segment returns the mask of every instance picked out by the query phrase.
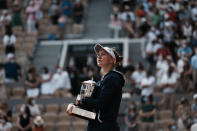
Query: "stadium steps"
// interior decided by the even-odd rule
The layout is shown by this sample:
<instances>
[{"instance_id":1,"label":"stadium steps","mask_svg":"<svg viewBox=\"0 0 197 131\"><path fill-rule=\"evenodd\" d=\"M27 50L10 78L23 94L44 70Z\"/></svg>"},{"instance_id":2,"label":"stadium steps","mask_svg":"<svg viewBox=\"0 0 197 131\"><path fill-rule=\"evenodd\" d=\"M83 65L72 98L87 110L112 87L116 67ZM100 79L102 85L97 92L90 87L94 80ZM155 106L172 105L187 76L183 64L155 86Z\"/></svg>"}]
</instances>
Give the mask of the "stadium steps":
<instances>
[{"instance_id":1,"label":"stadium steps","mask_svg":"<svg viewBox=\"0 0 197 131\"><path fill-rule=\"evenodd\" d=\"M111 6L111 2L110 4L109 0L91 0L89 3L87 11L87 19L86 24L84 37L87 38L109 38L110 36L110 31L108 27L108 25L110 20Z\"/></svg>"},{"instance_id":2,"label":"stadium steps","mask_svg":"<svg viewBox=\"0 0 197 131\"><path fill-rule=\"evenodd\" d=\"M34 58L33 63L37 69L38 71L42 66L46 66L51 70L49 71L53 71L56 65L56 63L57 65L59 60L61 49L61 45L46 46L42 45L38 45L37 49L36 50Z\"/></svg>"}]
</instances>

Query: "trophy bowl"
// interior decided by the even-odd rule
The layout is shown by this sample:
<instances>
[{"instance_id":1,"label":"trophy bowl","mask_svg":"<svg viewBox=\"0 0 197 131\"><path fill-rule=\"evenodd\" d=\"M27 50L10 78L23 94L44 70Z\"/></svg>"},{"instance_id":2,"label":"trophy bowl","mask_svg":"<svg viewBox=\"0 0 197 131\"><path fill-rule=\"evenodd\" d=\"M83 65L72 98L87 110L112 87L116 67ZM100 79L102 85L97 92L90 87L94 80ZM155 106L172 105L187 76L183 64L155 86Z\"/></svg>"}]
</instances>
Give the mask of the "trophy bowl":
<instances>
[{"instance_id":1,"label":"trophy bowl","mask_svg":"<svg viewBox=\"0 0 197 131\"><path fill-rule=\"evenodd\" d=\"M72 111L72 115L85 119L93 119L93 121L96 117L96 113L89 111L85 109L83 109L72 103L71 103L67 106L67 110L70 110L68 109L73 108ZM85 97L91 97L92 94L96 84L96 82L92 80L87 80L89 81L83 81L81 87L80 92L81 93L77 95L77 101L79 101L83 99Z\"/></svg>"}]
</instances>

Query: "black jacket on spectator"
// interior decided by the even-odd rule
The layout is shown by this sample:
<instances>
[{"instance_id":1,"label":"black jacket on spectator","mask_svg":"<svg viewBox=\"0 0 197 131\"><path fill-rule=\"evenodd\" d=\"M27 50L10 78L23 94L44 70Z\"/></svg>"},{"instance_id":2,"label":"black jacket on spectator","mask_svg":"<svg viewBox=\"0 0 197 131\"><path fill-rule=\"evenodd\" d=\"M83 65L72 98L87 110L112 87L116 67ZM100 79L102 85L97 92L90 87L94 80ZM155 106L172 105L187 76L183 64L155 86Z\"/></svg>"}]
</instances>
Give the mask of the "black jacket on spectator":
<instances>
[{"instance_id":1,"label":"black jacket on spectator","mask_svg":"<svg viewBox=\"0 0 197 131\"><path fill-rule=\"evenodd\" d=\"M17 81L18 80L18 76L22 75L20 73L21 68L20 65L15 62L9 62L4 65L5 70L6 78L16 80Z\"/></svg>"},{"instance_id":2,"label":"black jacket on spectator","mask_svg":"<svg viewBox=\"0 0 197 131\"><path fill-rule=\"evenodd\" d=\"M86 98L82 99L82 102L80 106L81 106L84 108L88 108L95 112L97 115L96 120L89 120L88 127L87 131L119 131L120 129L116 121L119 111L120 104L122 96L122 88L124 85L125 80L124 79L122 75L118 72L114 71L109 71L103 78L103 79L98 82L97 81L97 86L94 90L91 98ZM100 122L98 121L101 120Z\"/></svg>"}]
</instances>

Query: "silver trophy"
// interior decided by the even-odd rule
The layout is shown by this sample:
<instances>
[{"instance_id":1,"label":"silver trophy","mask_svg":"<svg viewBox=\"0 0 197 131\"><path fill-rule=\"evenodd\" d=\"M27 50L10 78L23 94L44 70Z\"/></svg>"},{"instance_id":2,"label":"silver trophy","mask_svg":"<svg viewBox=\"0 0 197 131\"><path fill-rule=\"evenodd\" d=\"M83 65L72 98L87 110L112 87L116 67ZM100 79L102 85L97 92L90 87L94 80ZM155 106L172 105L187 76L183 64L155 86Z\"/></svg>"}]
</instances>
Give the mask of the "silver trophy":
<instances>
[{"instance_id":1,"label":"silver trophy","mask_svg":"<svg viewBox=\"0 0 197 131\"><path fill-rule=\"evenodd\" d=\"M92 80L87 80L89 81L83 81L81 86L80 93L77 97L77 101L81 101L84 97L91 97L91 96L96 84L96 82ZM73 107L72 112L73 115L86 119L95 119L96 115L96 113L83 109L77 106L72 103L70 103L67 108L68 111L71 107Z\"/></svg>"}]
</instances>

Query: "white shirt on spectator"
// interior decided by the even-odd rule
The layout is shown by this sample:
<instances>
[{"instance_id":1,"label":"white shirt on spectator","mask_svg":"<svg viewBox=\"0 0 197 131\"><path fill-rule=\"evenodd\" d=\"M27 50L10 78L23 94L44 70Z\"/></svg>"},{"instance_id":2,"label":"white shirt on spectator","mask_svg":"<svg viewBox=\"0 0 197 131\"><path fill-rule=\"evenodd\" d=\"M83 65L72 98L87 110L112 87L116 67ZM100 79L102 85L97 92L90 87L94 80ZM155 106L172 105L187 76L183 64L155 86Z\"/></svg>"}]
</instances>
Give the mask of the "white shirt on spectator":
<instances>
[{"instance_id":1,"label":"white shirt on spectator","mask_svg":"<svg viewBox=\"0 0 197 131\"><path fill-rule=\"evenodd\" d=\"M8 122L6 122L4 126L1 122L0 125L0 131L6 131L10 129L11 131L12 125L12 124Z\"/></svg>"},{"instance_id":2,"label":"white shirt on spectator","mask_svg":"<svg viewBox=\"0 0 197 131\"><path fill-rule=\"evenodd\" d=\"M65 71L60 71L62 72L58 72L53 75L52 80L52 85L54 89L54 91L57 89L62 88L71 89L71 84L69 76L67 72Z\"/></svg>"},{"instance_id":3,"label":"white shirt on spectator","mask_svg":"<svg viewBox=\"0 0 197 131\"><path fill-rule=\"evenodd\" d=\"M52 82L50 81L45 81L47 82L43 82L41 85L41 94L45 94L43 95L49 94L53 94L54 93L52 85ZM43 80L48 80L50 77L50 73L46 73L48 74L41 74L42 81Z\"/></svg>"},{"instance_id":4,"label":"white shirt on spectator","mask_svg":"<svg viewBox=\"0 0 197 131\"><path fill-rule=\"evenodd\" d=\"M140 86L141 81L144 77L145 79L146 74L145 71L141 71L136 70L136 72L135 70L131 76L131 77L136 83L136 84Z\"/></svg>"},{"instance_id":5,"label":"white shirt on spectator","mask_svg":"<svg viewBox=\"0 0 197 131\"><path fill-rule=\"evenodd\" d=\"M15 35L12 34L11 36L5 35L4 34L3 41L3 42L5 46L15 44L16 43L16 39Z\"/></svg>"},{"instance_id":6,"label":"white shirt on spectator","mask_svg":"<svg viewBox=\"0 0 197 131\"><path fill-rule=\"evenodd\" d=\"M40 115L40 111L38 105L36 104L32 105L28 105L29 108L32 116Z\"/></svg>"},{"instance_id":7,"label":"white shirt on spectator","mask_svg":"<svg viewBox=\"0 0 197 131\"><path fill-rule=\"evenodd\" d=\"M151 77L144 77L146 78L142 79L141 84L141 86L145 86L143 85L149 86L146 88L142 88L142 90L141 95L144 96L148 96L152 94L153 92L153 88L155 80L154 76L149 76Z\"/></svg>"},{"instance_id":8,"label":"white shirt on spectator","mask_svg":"<svg viewBox=\"0 0 197 131\"><path fill-rule=\"evenodd\" d=\"M197 7L194 7L191 11L191 13L193 21L197 21Z\"/></svg>"},{"instance_id":9,"label":"white shirt on spectator","mask_svg":"<svg viewBox=\"0 0 197 131\"><path fill-rule=\"evenodd\" d=\"M132 21L135 21L135 16L133 12L131 11L127 12L123 12L121 15L121 19L122 21L126 21L127 19L127 15L129 15Z\"/></svg>"},{"instance_id":10,"label":"white shirt on spectator","mask_svg":"<svg viewBox=\"0 0 197 131\"><path fill-rule=\"evenodd\" d=\"M168 77L168 73L165 73L161 79L161 84L176 84L177 82L178 76L177 72L173 72L170 77L169 75ZM167 87L163 89L163 93L174 93L175 92L175 88L173 87Z\"/></svg>"},{"instance_id":11,"label":"white shirt on spectator","mask_svg":"<svg viewBox=\"0 0 197 131\"><path fill-rule=\"evenodd\" d=\"M177 70L179 74L183 71L184 64L184 60L183 59L179 59L177 63Z\"/></svg>"},{"instance_id":12,"label":"white shirt on spectator","mask_svg":"<svg viewBox=\"0 0 197 131\"><path fill-rule=\"evenodd\" d=\"M3 15L0 17L0 22L7 22L6 21L10 22L12 18L11 15L5 15L7 16ZM7 23L3 23L5 24Z\"/></svg>"},{"instance_id":13,"label":"white shirt on spectator","mask_svg":"<svg viewBox=\"0 0 197 131\"><path fill-rule=\"evenodd\" d=\"M166 60L159 60L160 61L157 61L156 66L157 72L156 74L157 82L156 82L159 86L161 82L161 77L166 73L169 67L169 66Z\"/></svg>"}]
</instances>

